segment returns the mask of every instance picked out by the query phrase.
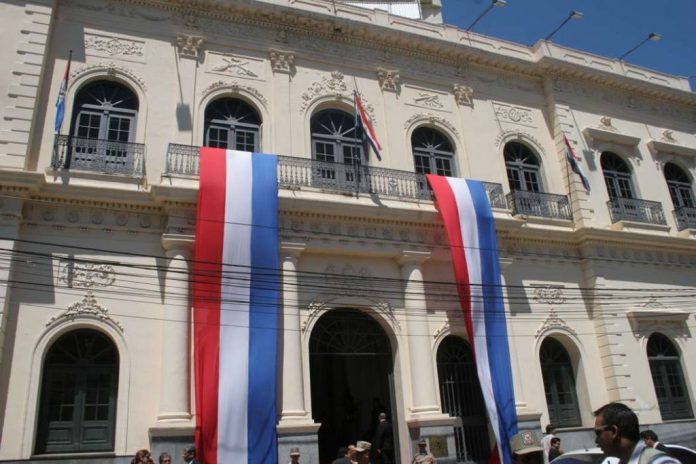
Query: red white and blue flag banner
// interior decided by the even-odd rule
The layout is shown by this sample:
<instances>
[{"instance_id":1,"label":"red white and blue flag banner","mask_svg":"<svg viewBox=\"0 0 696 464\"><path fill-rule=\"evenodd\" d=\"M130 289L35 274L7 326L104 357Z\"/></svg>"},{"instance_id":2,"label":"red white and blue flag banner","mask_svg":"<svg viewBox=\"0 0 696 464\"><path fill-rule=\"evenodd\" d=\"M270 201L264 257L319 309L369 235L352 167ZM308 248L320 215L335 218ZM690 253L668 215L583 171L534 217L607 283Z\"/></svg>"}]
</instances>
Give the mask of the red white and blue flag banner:
<instances>
[{"instance_id":1,"label":"red white and blue flag banner","mask_svg":"<svg viewBox=\"0 0 696 464\"><path fill-rule=\"evenodd\" d=\"M448 235L457 288L468 334L471 341L479 379L491 425L497 441L497 451L492 454L490 462L511 463L510 439L517 433L517 423L505 311L502 292L497 246L495 223L488 199L482 183L478 181L432 175L426 175L427 179L435 195L437 207L444 222Z\"/></svg>"},{"instance_id":2,"label":"red white and blue flag banner","mask_svg":"<svg viewBox=\"0 0 696 464\"><path fill-rule=\"evenodd\" d=\"M356 128L360 128L362 133L375 153L376 157L381 161L381 152L382 148L377 139L376 135L369 118L364 109L359 93L355 90L354 95L354 100L355 122Z\"/></svg>"},{"instance_id":3,"label":"red white and blue flag banner","mask_svg":"<svg viewBox=\"0 0 696 464\"><path fill-rule=\"evenodd\" d=\"M199 461L207 464L250 463L276 464L277 460L276 439L276 361L278 330L279 279L277 275L278 263L277 202L277 156L203 147L200 153L200 185L198 201L193 291L196 421L196 440Z\"/></svg>"},{"instance_id":4,"label":"red white and blue flag banner","mask_svg":"<svg viewBox=\"0 0 696 464\"><path fill-rule=\"evenodd\" d=\"M572 171L576 173L580 178L583 185L585 189L589 194L590 190L590 185L589 181L582 168L580 164L580 160L576 156L567 138L564 135L564 142L566 150L566 156L567 160L571 167Z\"/></svg>"},{"instance_id":5,"label":"red white and blue flag banner","mask_svg":"<svg viewBox=\"0 0 696 464\"><path fill-rule=\"evenodd\" d=\"M59 90L59 94L56 103L56 114L54 126L56 134L60 133L64 117L65 109L65 99L67 91L68 81L70 69L72 53L72 50L70 50L68 61L67 61L63 79Z\"/></svg>"}]
</instances>

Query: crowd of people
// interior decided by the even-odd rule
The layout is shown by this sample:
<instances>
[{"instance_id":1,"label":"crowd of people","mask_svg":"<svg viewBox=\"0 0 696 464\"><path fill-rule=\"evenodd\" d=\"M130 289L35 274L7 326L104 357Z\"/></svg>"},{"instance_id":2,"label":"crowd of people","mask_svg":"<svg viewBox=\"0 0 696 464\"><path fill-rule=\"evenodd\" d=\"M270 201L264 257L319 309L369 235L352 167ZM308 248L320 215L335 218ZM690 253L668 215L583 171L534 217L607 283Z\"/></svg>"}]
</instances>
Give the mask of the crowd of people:
<instances>
[{"instance_id":1,"label":"crowd of people","mask_svg":"<svg viewBox=\"0 0 696 464\"><path fill-rule=\"evenodd\" d=\"M618 464L695 464L681 462L670 455L669 449L659 442L657 435L651 430L639 431L639 424L637 416L630 408L621 403L613 402L605 405L594 412L595 421L594 426L595 442L606 456L618 458ZM378 426L375 434L374 443L359 441L339 450L339 455L331 464L395 464L393 431L385 413L380 413ZM546 427L546 435L539 441L536 432L528 430L520 432L513 436L510 444L514 464L549 464L564 453L561 447L561 439L556 436L556 428L551 424ZM435 458L427 449L427 441L421 438L418 443L418 449L410 464L436 464ZM146 449L140 449L132 460L130 464L155 464L150 452ZM182 461L186 464L197 464L195 446L187 446L182 450ZM289 464L299 464L301 454L299 448L291 448ZM167 451L159 454L159 464L172 464L172 457Z\"/></svg>"},{"instance_id":2,"label":"crowd of people","mask_svg":"<svg viewBox=\"0 0 696 464\"><path fill-rule=\"evenodd\" d=\"M639 423L637 415L628 407L622 403L615 402L604 405L594 412L595 422L594 426L595 442L605 456L617 458L619 464L696 464L691 462L682 463L676 458L671 456L668 448L659 443L657 435L651 430L639 431ZM540 441L534 431L524 431L515 435L511 441L511 447L513 454L513 461L517 464L549 464L564 453L561 447L561 439L555 435L556 430L553 425L547 425L546 434Z\"/></svg>"},{"instance_id":3,"label":"crowd of people","mask_svg":"<svg viewBox=\"0 0 696 464\"><path fill-rule=\"evenodd\" d=\"M135 457L131 460L131 464L156 464L149 450L145 449L141 449L136 453ZM184 448L181 455L182 461L186 464L197 464L196 457L196 450L195 446L191 445ZM159 464L172 464L173 462L172 457L169 452L165 451L160 454L158 460Z\"/></svg>"}]
</instances>

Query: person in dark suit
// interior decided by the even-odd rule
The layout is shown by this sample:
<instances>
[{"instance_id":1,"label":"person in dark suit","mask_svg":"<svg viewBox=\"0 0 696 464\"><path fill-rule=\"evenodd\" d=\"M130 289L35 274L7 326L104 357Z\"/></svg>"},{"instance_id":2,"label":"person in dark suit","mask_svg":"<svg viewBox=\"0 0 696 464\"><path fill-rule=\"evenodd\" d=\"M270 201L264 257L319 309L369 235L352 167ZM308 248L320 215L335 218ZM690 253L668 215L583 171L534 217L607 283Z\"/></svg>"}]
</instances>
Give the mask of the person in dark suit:
<instances>
[{"instance_id":1,"label":"person in dark suit","mask_svg":"<svg viewBox=\"0 0 696 464\"><path fill-rule=\"evenodd\" d=\"M182 453L182 457L183 461L187 464L195 464L197 463L196 458L196 448L194 445L190 445L185 447Z\"/></svg>"},{"instance_id":2,"label":"person in dark suit","mask_svg":"<svg viewBox=\"0 0 696 464\"><path fill-rule=\"evenodd\" d=\"M385 413L380 413L378 417L379 421L375 434L373 445L376 450L377 462L384 464L394 464L395 460L394 449L393 431L392 424L388 421Z\"/></svg>"},{"instance_id":3,"label":"person in dark suit","mask_svg":"<svg viewBox=\"0 0 696 464\"><path fill-rule=\"evenodd\" d=\"M654 448L665 453L669 455L670 453L668 448L663 444L659 442L657 434L651 430L646 430L640 433L640 437L645 443L649 447Z\"/></svg>"}]
</instances>

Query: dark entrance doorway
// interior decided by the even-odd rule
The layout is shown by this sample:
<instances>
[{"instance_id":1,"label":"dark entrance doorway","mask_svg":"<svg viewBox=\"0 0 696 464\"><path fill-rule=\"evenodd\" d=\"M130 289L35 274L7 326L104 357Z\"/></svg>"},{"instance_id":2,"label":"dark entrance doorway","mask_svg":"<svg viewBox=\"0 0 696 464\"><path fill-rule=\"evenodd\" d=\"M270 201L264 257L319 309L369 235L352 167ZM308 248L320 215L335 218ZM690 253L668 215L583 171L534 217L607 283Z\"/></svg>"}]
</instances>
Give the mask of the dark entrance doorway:
<instances>
[{"instance_id":1,"label":"dark entrance doorway","mask_svg":"<svg viewBox=\"0 0 696 464\"><path fill-rule=\"evenodd\" d=\"M488 462L490 457L490 450L486 409L471 349L463 339L455 336L447 336L439 346L437 354L437 365L443 412L455 417L454 431L457 463L477 463L482 464Z\"/></svg>"},{"instance_id":2,"label":"dark entrance doorway","mask_svg":"<svg viewBox=\"0 0 696 464\"><path fill-rule=\"evenodd\" d=\"M392 416L391 378L393 370L393 362L389 339L380 325L369 315L353 309L336 309L325 314L316 323L310 339L310 370L313 419L322 424L318 432L320 464L329 463L336 458L339 449L359 440L372 441L380 412L386 412L390 421L394 423Z\"/></svg>"}]
</instances>

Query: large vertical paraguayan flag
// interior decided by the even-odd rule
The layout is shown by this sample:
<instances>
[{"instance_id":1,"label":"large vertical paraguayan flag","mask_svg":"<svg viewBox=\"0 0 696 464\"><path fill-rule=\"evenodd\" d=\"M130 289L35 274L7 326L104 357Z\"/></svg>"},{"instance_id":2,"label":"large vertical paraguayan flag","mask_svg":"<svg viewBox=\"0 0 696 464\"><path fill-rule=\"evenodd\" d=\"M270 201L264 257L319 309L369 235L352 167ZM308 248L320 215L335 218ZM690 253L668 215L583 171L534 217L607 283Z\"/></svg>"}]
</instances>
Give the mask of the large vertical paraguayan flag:
<instances>
[{"instance_id":1,"label":"large vertical paraguayan flag","mask_svg":"<svg viewBox=\"0 0 696 464\"><path fill-rule=\"evenodd\" d=\"M72 53L72 50L70 50L69 55L68 61L67 61L63 79L59 90L59 94L56 103L56 114L54 126L56 134L60 132L62 125L64 117L65 107L65 98L67 91L68 81L70 69Z\"/></svg>"},{"instance_id":2,"label":"large vertical paraguayan flag","mask_svg":"<svg viewBox=\"0 0 696 464\"><path fill-rule=\"evenodd\" d=\"M431 175L426 176L435 194L437 205L444 222L448 235L458 292L468 334L472 341L477 370L488 414L497 442L498 454L494 453L490 460L507 464L511 462L510 438L517 432L517 423L505 313L503 302L494 218L482 183L477 181Z\"/></svg>"},{"instance_id":3,"label":"large vertical paraguayan flag","mask_svg":"<svg viewBox=\"0 0 696 464\"><path fill-rule=\"evenodd\" d=\"M276 365L279 283L273 271L278 269L277 198L277 156L210 148L202 148L197 219L193 294L194 312L194 346L197 419L196 440L200 460L208 464L249 463L276 464Z\"/></svg>"}]
</instances>

